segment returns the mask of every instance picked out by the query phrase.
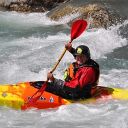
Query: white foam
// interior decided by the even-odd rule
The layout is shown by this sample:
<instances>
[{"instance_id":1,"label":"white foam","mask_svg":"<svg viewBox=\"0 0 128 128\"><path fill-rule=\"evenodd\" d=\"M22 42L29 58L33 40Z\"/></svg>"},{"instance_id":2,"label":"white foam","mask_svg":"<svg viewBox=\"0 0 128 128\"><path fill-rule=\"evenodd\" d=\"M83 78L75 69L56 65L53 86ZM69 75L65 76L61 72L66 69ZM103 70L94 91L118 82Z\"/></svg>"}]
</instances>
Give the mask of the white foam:
<instances>
[{"instance_id":1,"label":"white foam","mask_svg":"<svg viewBox=\"0 0 128 128\"><path fill-rule=\"evenodd\" d=\"M22 30L22 27L28 27L26 28L31 27L46 26L51 25L51 26L55 25L59 25L68 23L68 22L78 16L80 14L75 13L77 14L74 14L68 15L62 18L59 21L55 21L51 20L48 16L47 18L47 13L49 12L41 13L19 13L14 11L12 12L6 12L8 11L4 12L0 11L1 22L0 20L0 22L4 23L5 22L6 24L10 24L12 26L19 27L17 26L21 27Z\"/></svg>"},{"instance_id":2,"label":"white foam","mask_svg":"<svg viewBox=\"0 0 128 128\"><path fill-rule=\"evenodd\" d=\"M115 87L128 88L128 78L127 80L128 76L128 70L123 69L117 70L119 69L111 69L113 70L109 70L106 74L101 74L100 80L99 84L100 82L100 85L105 85L103 86L107 85L105 86Z\"/></svg>"},{"instance_id":3,"label":"white foam","mask_svg":"<svg viewBox=\"0 0 128 128\"><path fill-rule=\"evenodd\" d=\"M18 27L18 26L21 27L22 30L22 27L28 27L26 28L30 27L34 27L48 25L54 25L57 23L54 21L52 21L46 16L47 12L45 13L28 13L24 14L26 13L9 12L1 12L0 10L0 14L1 20L0 22L6 22L4 23L9 24L13 26Z\"/></svg>"}]
</instances>

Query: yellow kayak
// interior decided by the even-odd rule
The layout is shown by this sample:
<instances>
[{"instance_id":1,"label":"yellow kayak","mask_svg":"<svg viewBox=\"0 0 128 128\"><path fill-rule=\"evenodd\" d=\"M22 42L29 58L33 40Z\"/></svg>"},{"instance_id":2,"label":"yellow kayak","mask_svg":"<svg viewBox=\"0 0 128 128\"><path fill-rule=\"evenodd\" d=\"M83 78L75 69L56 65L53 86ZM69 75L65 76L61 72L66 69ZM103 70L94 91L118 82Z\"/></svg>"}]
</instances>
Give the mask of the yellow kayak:
<instances>
[{"instance_id":1,"label":"yellow kayak","mask_svg":"<svg viewBox=\"0 0 128 128\"><path fill-rule=\"evenodd\" d=\"M100 86L98 86L95 93L92 97L92 98L87 99L80 101L75 101L67 100L63 98L48 92L44 91L44 92L41 96L37 101L36 103L31 106L32 107L39 109L43 109L59 107L59 106L69 104L76 102L80 102L89 103L97 102L98 100L102 99L106 101L109 99L126 100L128 100L128 90L126 89L116 88L112 88ZM31 97L38 89L34 88L30 83L32 82L22 82L22 83L2 85L0 85L0 106L5 106L10 107L14 109L18 109L23 110L23 107L28 101ZM30 108L29 106L28 110Z\"/></svg>"}]
</instances>

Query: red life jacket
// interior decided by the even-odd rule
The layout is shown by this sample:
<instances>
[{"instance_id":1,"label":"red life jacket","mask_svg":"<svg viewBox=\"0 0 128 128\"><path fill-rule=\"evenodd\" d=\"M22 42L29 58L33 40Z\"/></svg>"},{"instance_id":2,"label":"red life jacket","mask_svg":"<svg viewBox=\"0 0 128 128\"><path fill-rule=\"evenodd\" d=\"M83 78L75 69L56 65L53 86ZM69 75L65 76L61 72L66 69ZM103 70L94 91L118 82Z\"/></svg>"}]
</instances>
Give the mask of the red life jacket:
<instances>
[{"instance_id":1,"label":"red life jacket","mask_svg":"<svg viewBox=\"0 0 128 128\"><path fill-rule=\"evenodd\" d=\"M91 84L89 84L85 86L84 87L81 91L81 94L85 95L84 94L84 93L88 93L92 95L95 93L97 84L98 84L99 78L100 73L99 66L94 60L90 59L87 63L80 66L77 66L79 65L75 62L71 64L70 65L68 69L66 69L64 77L64 80L67 82L72 80L73 79L74 79L76 72L80 69L78 68L87 67L92 67L95 71L95 81Z\"/></svg>"}]
</instances>

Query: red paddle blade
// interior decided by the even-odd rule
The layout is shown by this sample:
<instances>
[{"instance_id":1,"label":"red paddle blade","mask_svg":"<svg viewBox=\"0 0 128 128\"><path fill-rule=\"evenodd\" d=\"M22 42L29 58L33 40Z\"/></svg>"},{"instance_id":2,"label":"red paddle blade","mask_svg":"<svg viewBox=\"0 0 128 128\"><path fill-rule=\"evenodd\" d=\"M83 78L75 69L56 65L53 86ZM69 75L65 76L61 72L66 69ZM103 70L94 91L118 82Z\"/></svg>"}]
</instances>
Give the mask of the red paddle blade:
<instances>
[{"instance_id":1,"label":"red paddle blade","mask_svg":"<svg viewBox=\"0 0 128 128\"><path fill-rule=\"evenodd\" d=\"M74 38L75 39L81 35L86 28L87 26L87 21L83 20L78 20L74 22L73 21L71 32L71 42Z\"/></svg>"}]
</instances>

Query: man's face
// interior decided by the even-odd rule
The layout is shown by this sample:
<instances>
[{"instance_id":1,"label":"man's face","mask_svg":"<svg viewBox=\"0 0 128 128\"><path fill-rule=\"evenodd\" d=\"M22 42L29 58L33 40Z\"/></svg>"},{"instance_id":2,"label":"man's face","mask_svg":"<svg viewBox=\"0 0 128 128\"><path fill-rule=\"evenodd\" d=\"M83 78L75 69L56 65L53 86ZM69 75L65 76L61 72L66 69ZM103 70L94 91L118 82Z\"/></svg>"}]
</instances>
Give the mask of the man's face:
<instances>
[{"instance_id":1,"label":"man's face","mask_svg":"<svg viewBox=\"0 0 128 128\"><path fill-rule=\"evenodd\" d=\"M79 55L76 55L75 60L76 58L76 62L80 65L83 64L88 60L86 56L83 54Z\"/></svg>"}]
</instances>

